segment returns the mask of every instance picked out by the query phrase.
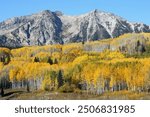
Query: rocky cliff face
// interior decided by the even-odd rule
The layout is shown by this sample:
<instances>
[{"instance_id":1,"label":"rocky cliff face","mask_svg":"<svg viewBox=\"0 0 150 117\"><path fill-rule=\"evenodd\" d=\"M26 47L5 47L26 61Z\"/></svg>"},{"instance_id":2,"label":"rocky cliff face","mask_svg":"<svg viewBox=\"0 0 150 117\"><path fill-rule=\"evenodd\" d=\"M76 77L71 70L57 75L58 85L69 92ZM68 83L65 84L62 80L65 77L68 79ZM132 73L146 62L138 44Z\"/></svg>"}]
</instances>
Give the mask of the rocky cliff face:
<instances>
[{"instance_id":1,"label":"rocky cliff face","mask_svg":"<svg viewBox=\"0 0 150 117\"><path fill-rule=\"evenodd\" d=\"M132 23L122 18L111 13L104 12L96 10L86 14L77 16L68 16L58 11L56 12L52 12L48 10L39 13L27 16L18 17L12 18L0 23L0 46L13 47L27 46L38 45L59 44L75 42L79 42L95 40L99 40L103 39L116 37L121 35L125 33L133 33L146 32L150 32L150 27L147 25L139 23Z\"/></svg>"}]
</instances>

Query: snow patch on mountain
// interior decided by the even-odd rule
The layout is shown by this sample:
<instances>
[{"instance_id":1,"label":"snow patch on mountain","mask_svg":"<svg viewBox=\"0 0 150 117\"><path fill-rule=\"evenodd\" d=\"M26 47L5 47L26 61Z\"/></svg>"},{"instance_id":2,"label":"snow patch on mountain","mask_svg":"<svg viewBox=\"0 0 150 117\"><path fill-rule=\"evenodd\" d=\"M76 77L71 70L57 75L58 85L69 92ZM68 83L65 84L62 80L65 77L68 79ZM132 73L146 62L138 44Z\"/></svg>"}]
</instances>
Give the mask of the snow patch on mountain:
<instances>
[{"instance_id":1,"label":"snow patch on mountain","mask_svg":"<svg viewBox=\"0 0 150 117\"><path fill-rule=\"evenodd\" d=\"M108 13L103 11L95 10L85 14L76 16L71 16L65 15L61 12L59 11L53 12L49 10L45 10L31 15L19 17L11 18L7 20L0 23L0 46L18 47L23 46L41 45L56 44L60 43L59 44L75 42L91 41L104 39L109 38L113 38L121 35L127 33L131 33L150 32L150 26L146 25L142 23L133 23L126 20L112 13Z\"/></svg>"}]
</instances>

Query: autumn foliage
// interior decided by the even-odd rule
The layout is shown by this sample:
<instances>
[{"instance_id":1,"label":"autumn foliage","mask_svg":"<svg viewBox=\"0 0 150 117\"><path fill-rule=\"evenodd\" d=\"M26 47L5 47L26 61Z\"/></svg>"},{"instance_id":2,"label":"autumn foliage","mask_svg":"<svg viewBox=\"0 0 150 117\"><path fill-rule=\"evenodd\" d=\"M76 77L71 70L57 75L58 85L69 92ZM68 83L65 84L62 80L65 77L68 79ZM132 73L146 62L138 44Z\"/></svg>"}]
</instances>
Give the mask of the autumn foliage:
<instances>
[{"instance_id":1,"label":"autumn foliage","mask_svg":"<svg viewBox=\"0 0 150 117\"><path fill-rule=\"evenodd\" d=\"M69 92L78 89L87 91L87 93L100 94L110 91L114 91L127 90L137 92L143 92L149 91L150 87L150 57L145 55L148 50L150 43L150 34L137 34L140 35L138 39L136 34L135 43L131 43L136 47L130 47L128 38L130 38L130 34L119 37L115 40L115 39L86 43L84 45L81 43L76 44L58 45L40 46L30 47L26 47L15 49L10 50L5 48L1 48L0 52L5 52L10 53L11 59L7 65L0 61L0 83L2 87L9 88L26 88L31 91L34 90L39 90L39 89L51 91L58 90ZM144 55L144 57L135 57L131 55L137 54L140 56ZM107 45L105 49L102 50L102 44ZM122 41L127 44L120 46L121 40ZM145 47L145 51L140 50L143 45ZM142 37L144 38L141 42L141 35L145 35ZM115 49L111 49L115 47Z\"/></svg>"}]
</instances>

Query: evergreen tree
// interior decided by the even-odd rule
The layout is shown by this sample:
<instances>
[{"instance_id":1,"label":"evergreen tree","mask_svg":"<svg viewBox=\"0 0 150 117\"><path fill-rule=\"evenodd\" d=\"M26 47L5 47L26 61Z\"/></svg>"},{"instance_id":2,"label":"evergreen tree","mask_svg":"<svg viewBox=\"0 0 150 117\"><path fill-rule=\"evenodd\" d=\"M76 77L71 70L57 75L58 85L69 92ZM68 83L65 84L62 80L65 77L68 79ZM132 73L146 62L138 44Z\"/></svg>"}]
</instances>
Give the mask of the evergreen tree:
<instances>
[{"instance_id":1,"label":"evergreen tree","mask_svg":"<svg viewBox=\"0 0 150 117\"><path fill-rule=\"evenodd\" d=\"M82 41L82 45L86 44L85 43L83 39Z\"/></svg>"},{"instance_id":2,"label":"evergreen tree","mask_svg":"<svg viewBox=\"0 0 150 117\"><path fill-rule=\"evenodd\" d=\"M53 63L53 62L51 58L49 56L47 63L49 63L51 66Z\"/></svg>"},{"instance_id":3,"label":"evergreen tree","mask_svg":"<svg viewBox=\"0 0 150 117\"><path fill-rule=\"evenodd\" d=\"M59 89L62 85L63 87L64 82L63 75L61 70L59 70L57 78L58 86Z\"/></svg>"},{"instance_id":4,"label":"evergreen tree","mask_svg":"<svg viewBox=\"0 0 150 117\"><path fill-rule=\"evenodd\" d=\"M58 64L58 62L56 58L54 60L54 64Z\"/></svg>"},{"instance_id":5,"label":"evergreen tree","mask_svg":"<svg viewBox=\"0 0 150 117\"><path fill-rule=\"evenodd\" d=\"M35 57L34 60L34 62L40 62L39 58Z\"/></svg>"}]
</instances>

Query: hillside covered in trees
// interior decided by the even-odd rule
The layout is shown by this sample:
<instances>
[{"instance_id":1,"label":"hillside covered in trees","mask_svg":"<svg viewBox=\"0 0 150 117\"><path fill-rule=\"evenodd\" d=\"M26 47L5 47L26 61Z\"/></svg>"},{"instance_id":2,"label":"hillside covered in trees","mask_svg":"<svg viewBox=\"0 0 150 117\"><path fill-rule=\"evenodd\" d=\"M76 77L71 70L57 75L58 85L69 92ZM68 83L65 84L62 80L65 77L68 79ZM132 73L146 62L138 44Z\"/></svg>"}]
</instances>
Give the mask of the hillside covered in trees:
<instances>
[{"instance_id":1,"label":"hillside covered in trees","mask_svg":"<svg viewBox=\"0 0 150 117\"><path fill-rule=\"evenodd\" d=\"M35 46L29 47L15 48L17 49L0 48L0 87L1 91L0 94L3 96L5 92L5 89L26 89L27 92L30 92L38 90L45 90L50 92L59 91L64 93L77 92L85 92L88 94L101 95L107 92L115 92L125 90L127 91L140 93L145 92L150 92L150 33L141 33L139 34L126 34L116 38L84 43L76 43L61 45Z\"/></svg>"}]
</instances>

